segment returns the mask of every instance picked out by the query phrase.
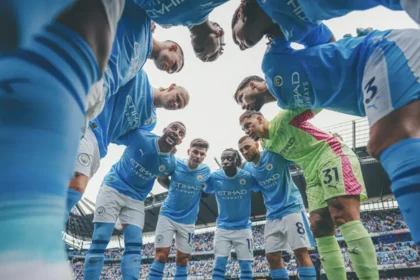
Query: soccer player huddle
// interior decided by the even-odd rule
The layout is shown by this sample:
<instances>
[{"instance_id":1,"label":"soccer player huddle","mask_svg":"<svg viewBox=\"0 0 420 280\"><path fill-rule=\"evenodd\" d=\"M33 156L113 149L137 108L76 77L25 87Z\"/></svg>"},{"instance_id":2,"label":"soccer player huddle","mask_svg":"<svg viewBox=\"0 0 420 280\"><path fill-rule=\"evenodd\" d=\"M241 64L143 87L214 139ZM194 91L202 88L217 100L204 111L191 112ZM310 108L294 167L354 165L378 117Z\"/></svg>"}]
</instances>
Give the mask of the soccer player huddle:
<instances>
[{"instance_id":1,"label":"soccer player huddle","mask_svg":"<svg viewBox=\"0 0 420 280\"><path fill-rule=\"evenodd\" d=\"M359 279L379 279L375 249L369 235L360 220L360 205L367 197L360 165L356 155L341 139L312 125L309 120L323 109L367 117L370 128L369 153L380 161L392 181L391 187L414 241L420 245L420 225L416 216L419 212L420 190L420 31L416 29L385 30L360 30L358 36L337 40L322 20L343 16L352 11L384 6L392 10L404 10L415 22L420 23L420 2L413 0L377 0L355 1L320 0L241 0L232 18L233 41L242 51L253 47L266 36L270 41L261 61L264 77L246 76L233 94L236 102L244 111L237 120L246 135L238 139L237 149L225 149L221 155L221 170L212 172L203 162L210 147L208 140L198 138L191 141L187 159L176 159L176 148L187 136L187 128L180 120L169 123L159 136L151 132L155 128L158 110L180 110L189 105L190 97L187 89L174 83L166 87L153 87L142 67L149 58L159 70L170 74L182 71L185 59L181 45L170 40L158 41L152 37L156 27L186 26L190 33L192 46L197 57L204 62L216 61L222 54L225 43L223 27L209 20L209 13L229 0L7 0L0 2L0 125L1 214L0 279L71 279L61 238L61 232L72 208L80 201L89 181L99 168L100 159L106 157L110 143L126 146L125 152L105 177L97 197L92 243L85 260L85 279L99 279L104 262L104 254L118 218L123 227L125 249L121 262L122 279L138 279L141 265L142 231L145 217L144 202L156 181L169 189L168 195L161 208L155 235L155 260L150 270L149 279L162 279L174 235L176 250L176 279L186 279L188 258L191 254L195 227L201 196L215 195L219 210L214 241L215 258L212 279L224 279L226 266L232 247L236 250L242 279L252 279L251 191L262 193L267 211L264 246L273 279L289 279L280 252L291 248L297 258L299 279L317 279L307 247L316 246L327 278L334 280L347 279L343 256L334 234L335 228L339 228L347 245L353 267ZM310 215L309 226L301 196L290 175L289 167L291 163L299 165L304 175ZM266 119L260 109L272 101L282 109L273 120ZM291 43L300 43L304 49L294 49ZM248 161L242 165L241 155Z\"/></svg>"}]
</instances>

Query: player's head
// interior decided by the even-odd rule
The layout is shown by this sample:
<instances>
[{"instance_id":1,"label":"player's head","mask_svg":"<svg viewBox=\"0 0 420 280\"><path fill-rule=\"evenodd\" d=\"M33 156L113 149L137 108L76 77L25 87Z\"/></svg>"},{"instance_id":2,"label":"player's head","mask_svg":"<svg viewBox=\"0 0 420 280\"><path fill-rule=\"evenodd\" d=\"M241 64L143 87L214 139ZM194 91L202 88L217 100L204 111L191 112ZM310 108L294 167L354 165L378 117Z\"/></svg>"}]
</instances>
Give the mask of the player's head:
<instances>
[{"instance_id":1,"label":"player's head","mask_svg":"<svg viewBox=\"0 0 420 280\"><path fill-rule=\"evenodd\" d=\"M186 134L186 127L182 122L176 121L171 123L165 128L164 128L162 136L159 138L162 138L165 145L166 145L170 148L167 150L171 150L177 145L181 144Z\"/></svg>"},{"instance_id":2,"label":"player's head","mask_svg":"<svg viewBox=\"0 0 420 280\"><path fill-rule=\"evenodd\" d=\"M226 172L231 174L236 172L239 167L241 167L241 163L242 163L240 155L238 151L230 148L223 151L221 157L221 161L222 169Z\"/></svg>"},{"instance_id":3,"label":"player's head","mask_svg":"<svg viewBox=\"0 0 420 280\"><path fill-rule=\"evenodd\" d=\"M234 95L235 102L240 105L242 109L259 111L264 104L264 97L261 93L269 92L266 86L265 80L259 76L253 75L254 76L249 76L243 79L240 83Z\"/></svg>"},{"instance_id":4,"label":"player's head","mask_svg":"<svg viewBox=\"0 0 420 280\"><path fill-rule=\"evenodd\" d=\"M247 135L256 141L263 137L264 133L264 128L263 123L265 120L264 116L259 112L257 111L252 111L248 110L241 114L241 115L239 119L240 120L240 124L242 128L246 135Z\"/></svg>"},{"instance_id":5,"label":"player's head","mask_svg":"<svg viewBox=\"0 0 420 280\"><path fill-rule=\"evenodd\" d=\"M277 27L270 18L269 18L258 4L256 0L242 0L241 3L234 13L231 24L233 40L235 44L239 46L241 50L245 50L254 46L266 35L270 35L270 29Z\"/></svg>"},{"instance_id":6,"label":"player's head","mask_svg":"<svg viewBox=\"0 0 420 280\"><path fill-rule=\"evenodd\" d=\"M215 22L208 21L198 26L197 32L193 32L193 28L191 31L191 42L195 53L197 57L201 60L205 62L211 62L217 60L219 56L223 54L225 44L224 41L224 33L223 29L219 24Z\"/></svg>"},{"instance_id":7,"label":"player's head","mask_svg":"<svg viewBox=\"0 0 420 280\"><path fill-rule=\"evenodd\" d=\"M181 47L178 43L169 40L160 42L154 40L154 45L152 53L152 58L157 68L170 74L180 72L184 65L184 55L183 51Z\"/></svg>"},{"instance_id":8,"label":"player's head","mask_svg":"<svg viewBox=\"0 0 420 280\"><path fill-rule=\"evenodd\" d=\"M190 168L196 168L203 162L206 157L209 146L209 144L206 140L199 138L195 138L197 139L192 140L190 144L190 148L188 150L188 164Z\"/></svg>"},{"instance_id":9,"label":"player's head","mask_svg":"<svg viewBox=\"0 0 420 280\"><path fill-rule=\"evenodd\" d=\"M249 136L245 136L241 137L238 142L239 150L244 158L246 159L246 161L250 162L257 158L257 157L259 153L259 143L253 139Z\"/></svg>"},{"instance_id":10,"label":"player's head","mask_svg":"<svg viewBox=\"0 0 420 280\"><path fill-rule=\"evenodd\" d=\"M190 98L189 94L187 90L181 86L177 86L176 84L172 84L167 88L160 88L159 91L159 100L160 106L158 107L162 107L167 110L177 110L185 108L189 103ZM156 94L154 98L157 98Z\"/></svg>"}]
</instances>

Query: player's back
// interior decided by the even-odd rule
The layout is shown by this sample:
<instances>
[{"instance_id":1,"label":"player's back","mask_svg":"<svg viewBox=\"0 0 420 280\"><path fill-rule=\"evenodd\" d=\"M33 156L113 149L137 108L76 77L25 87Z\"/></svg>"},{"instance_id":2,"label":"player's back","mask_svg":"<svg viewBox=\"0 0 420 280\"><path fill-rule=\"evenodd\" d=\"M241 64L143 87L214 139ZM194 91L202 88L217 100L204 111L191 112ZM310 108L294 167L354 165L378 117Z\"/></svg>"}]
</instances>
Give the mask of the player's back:
<instances>
[{"instance_id":1,"label":"player's back","mask_svg":"<svg viewBox=\"0 0 420 280\"><path fill-rule=\"evenodd\" d=\"M251 228L250 216L251 212L251 191L256 185L256 183L249 172L239 169L237 173L234 177L228 177L221 169L211 174L205 189L205 193L215 193L219 211L219 215L217 219L217 227L229 230L235 230Z\"/></svg>"},{"instance_id":2,"label":"player's back","mask_svg":"<svg viewBox=\"0 0 420 280\"><path fill-rule=\"evenodd\" d=\"M117 32L114 41L111 53L104 76L104 86L107 99L118 92L119 88L136 76L138 72L142 69L147 60L150 56L153 44L153 39L151 29L151 21L145 12L131 0L126 2L123 14L117 25Z\"/></svg>"},{"instance_id":3,"label":"player's back","mask_svg":"<svg viewBox=\"0 0 420 280\"><path fill-rule=\"evenodd\" d=\"M172 153L160 153L157 141L158 137L152 133L139 129L124 136L125 140L128 145L120 160L114 165L104 179L103 184L113 188L127 196L137 200L144 201L151 190L157 176L170 174L175 168L175 158Z\"/></svg>"},{"instance_id":4,"label":"player's back","mask_svg":"<svg viewBox=\"0 0 420 280\"><path fill-rule=\"evenodd\" d=\"M171 178L168 195L163 204L159 214L165 216L176 222L186 224L193 224L196 222L203 185L206 183L210 175L210 168L205 164L201 164L195 169L191 169L188 167L188 163L186 159L177 159L177 162L175 172L171 174Z\"/></svg>"},{"instance_id":5,"label":"player's back","mask_svg":"<svg viewBox=\"0 0 420 280\"><path fill-rule=\"evenodd\" d=\"M293 5L293 1L279 0L257 0L258 4L271 19L278 24L286 40L291 42L295 42L311 46L329 42L332 35L331 31L326 26L321 23L312 23L307 19L301 10L296 9L295 5ZM317 33L316 39L313 33Z\"/></svg>"},{"instance_id":6,"label":"player's back","mask_svg":"<svg viewBox=\"0 0 420 280\"><path fill-rule=\"evenodd\" d=\"M354 115L365 116L361 85L365 64L377 37L385 37L390 31L374 31L366 36L358 38L345 38L333 43L297 50L292 49L289 43L281 38L276 38L271 44L263 59L262 68L266 78L268 88L277 100L278 106L285 109L304 108L323 108Z\"/></svg>"},{"instance_id":7,"label":"player's back","mask_svg":"<svg viewBox=\"0 0 420 280\"><path fill-rule=\"evenodd\" d=\"M267 212L267 219L270 220L278 219L293 213L298 213L302 207L301 202L301 196L299 191L292 179L289 170L289 162L278 154L266 150L261 153L260 161L256 164L250 162L246 163L244 170L250 172L257 182L259 187L257 188L262 192Z\"/></svg>"},{"instance_id":8,"label":"player's back","mask_svg":"<svg viewBox=\"0 0 420 280\"><path fill-rule=\"evenodd\" d=\"M153 105L154 90L149 81L145 71L141 70L138 75L119 90L119 93L111 97L106 103L103 110L98 117L91 121L89 125L97 138L101 159L106 155L109 144L113 142L126 145L120 138L124 135L139 128L150 131L155 127L156 121L156 109Z\"/></svg>"},{"instance_id":9,"label":"player's back","mask_svg":"<svg viewBox=\"0 0 420 280\"><path fill-rule=\"evenodd\" d=\"M144 9L150 18L155 22L165 27L175 26L180 25L190 27L203 23L211 12L217 7L228 1L229 0L162 0L158 1L154 0L134 0L135 3Z\"/></svg>"},{"instance_id":10,"label":"player's back","mask_svg":"<svg viewBox=\"0 0 420 280\"><path fill-rule=\"evenodd\" d=\"M300 6L296 9L303 11L308 19L314 22L321 20L326 20L334 18L343 16L353 11L361 10L365 10L376 7L382 5L392 10L403 10L399 0L346 0L342 1L332 0L293 0L288 2L294 2Z\"/></svg>"}]
</instances>

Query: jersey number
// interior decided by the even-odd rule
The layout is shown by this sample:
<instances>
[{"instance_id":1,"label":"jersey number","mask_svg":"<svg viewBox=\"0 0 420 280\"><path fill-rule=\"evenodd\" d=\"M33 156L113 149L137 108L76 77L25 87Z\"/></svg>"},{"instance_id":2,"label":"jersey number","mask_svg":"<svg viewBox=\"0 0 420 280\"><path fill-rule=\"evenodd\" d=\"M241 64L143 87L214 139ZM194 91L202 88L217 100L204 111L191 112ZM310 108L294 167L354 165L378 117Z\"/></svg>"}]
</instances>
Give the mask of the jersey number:
<instances>
[{"instance_id":1,"label":"jersey number","mask_svg":"<svg viewBox=\"0 0 420 280\"><path fill-rule=\"evenodd\" d=\"M297 228L297 232L301 235L305 234L305 230L302 223L301 222L297 222L296 225Z\"/></svg>"},{"instance_id":2,"label":"jersey number","mask_svg":"<svg viewBox=\"0 0 420 280\"><path fill-rule=\"evenodd\" d=\"M339 177L338 170L335 166L334 168L331 168L322 170L323 173L325 178L323 182L325 184L330 184L333 179L333 178L330 173L332 169L334 172L334 176L336 181L339 181Z\"/></svg>"},{"instance_id":3,"label":"jersey number","mask_svg":"<svg viewBox=\"0 0 420 280\"><path fill-rule=\"evenodd\" d=\"M188 233L188 244L191 244L194 238L194 233Z\"/></svg>"},{"instance_id":4,"label":"jersey number","mask_svg":"<svg viewBox=\"0 0 420 280\"><path fill-rule=\"evenodd\" d=\"M372 77L369 81L364 88L366 97L365 102L366 106L367 105L373 100L377 93L378 88L376 87L378 86L373 85L374 81L375 81L375 77Z\"/></svg>"}]
</instances>

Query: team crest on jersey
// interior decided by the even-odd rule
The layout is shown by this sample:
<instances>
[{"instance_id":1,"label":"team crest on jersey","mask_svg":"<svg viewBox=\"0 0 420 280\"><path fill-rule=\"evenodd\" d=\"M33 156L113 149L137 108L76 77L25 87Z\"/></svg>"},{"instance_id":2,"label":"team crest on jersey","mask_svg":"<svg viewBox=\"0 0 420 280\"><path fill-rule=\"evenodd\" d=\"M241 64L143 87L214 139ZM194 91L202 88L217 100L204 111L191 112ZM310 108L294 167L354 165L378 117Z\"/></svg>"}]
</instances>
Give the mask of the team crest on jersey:
<instances>
[{"instance_id":1,"label":"team crest on jersey","mask_svg":"<svg viewBox=\"0 0 420 280\"><path fill-rule=\"evenodd\" d=\"M159 171L162 172L166 169L166 166L165 165L161 165L160 167L159 165Z\"/></svg>"},{"instance_id":2,"label":"team crest on jersey","mask_svg":"<svg viewBox=\"0 0 420 280\"><path fill-rule=\"evenodd\" d=\"M79 153L78 159L79 163L84 166L89 166L91 162L89 155L85 153L81 153L80 155Z\"/></svg>"},{"instance_id":3,"label":"team crest on jersey","mask_svg":"<svg viewBox=\"0 0 420 280\"><path fill-rule=\"evenodd\" d=\"M202 175L198 175L197 178L198 181L202 181L203 180L203 176Z\"/></svg>"},{"instance_id":4,"label":"team crest on jersey","mask_svg":"<svg viewBox=\"0 0 420 280\"><path fill-rule=\"evenodd\" d=\"M272 170L273 169L273 165L270 163L269 162L266 166L267 171L268 170Z\"/></svg>"},{"instance_id":5,"label":"team crest on jersey","mask_svg":"<svg viewBox=\"0 0 420 280\"><path fill-rule=\"evenodd\" d=\"M277 74L274 78L274 85L277 87L281 87L283 84L283 80L282 76L278 75Z\"/></svg>"},{"instance_id":6,"label":"team crest on jersey","mask_svg":"<svg viewBox=\"0 0 420 280\"><path fill-rule=\"evenodd\" d=\"M242 178L243 179L239 179L241 180L239 181L241 185L245 185L246 183L246 179Z\"/></svg>"},{"instance_id":7,"label":"team crest on jersey","mask_svg":"<svg viewBox=\"0 0 420 280\"><path fill-rule=\"evenodd\" d=\"M104 215L106 211L104 207L100 206L102 207L98 207L96 210L96 214L100 216Z\"/></svg>"},{"instance_id":8,"label":"team crest on jersey","mask_svg":"<svg viewBox=\"0 0 420 280\"><path fill-rule=\"evenodd\" d=\"M156 240L155 240L158 244L163 242L164 238L163 235L160 234L156 236Z\"/></svg>"}]
</instances>

